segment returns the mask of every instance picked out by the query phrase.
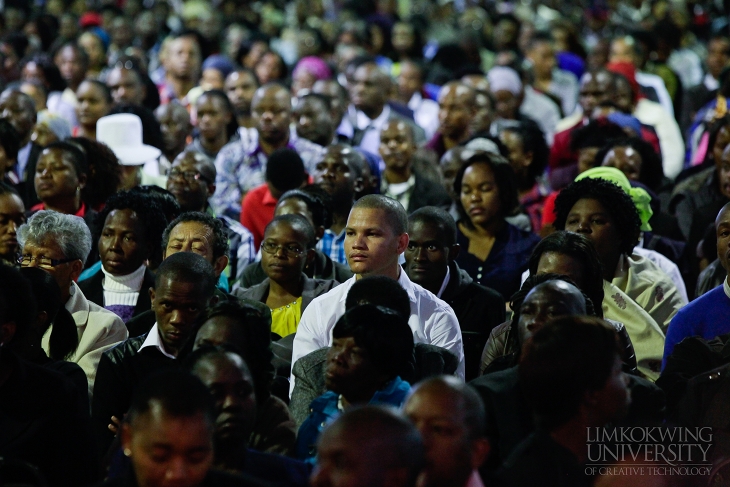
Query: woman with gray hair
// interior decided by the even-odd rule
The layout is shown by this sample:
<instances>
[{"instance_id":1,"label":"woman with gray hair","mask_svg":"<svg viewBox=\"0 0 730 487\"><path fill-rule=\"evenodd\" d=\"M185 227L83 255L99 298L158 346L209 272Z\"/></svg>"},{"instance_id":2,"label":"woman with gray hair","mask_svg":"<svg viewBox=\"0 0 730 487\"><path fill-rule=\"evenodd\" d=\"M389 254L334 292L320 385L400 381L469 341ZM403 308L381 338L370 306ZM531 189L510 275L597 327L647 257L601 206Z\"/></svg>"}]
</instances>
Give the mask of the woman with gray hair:
<instances>
[{"instance_id":1,"label":"woman with gray hair","mask_svg":"<svg viewBox=\"0 0 730 487\"><path fill-rule=\"evenodd\" d=\"M97 367L102 353L128 337L128 331L122 320L116 315L87 300L76 283L92 246L91 234L83 219L79 217L46 210L41 210L31 216L27 223L21 226L18 231L18 239L22 251L18 262L21 267L38 267L51 274L59 285L65 307L73 317L76 324L78 336L78 346L73 354L68 360L77 363L85 372L89 386L89 397L91 398ZM42 346L46 354L50 353L49 340L53 325L51 325L43 336Z\"/></svg>"}]
</instances>

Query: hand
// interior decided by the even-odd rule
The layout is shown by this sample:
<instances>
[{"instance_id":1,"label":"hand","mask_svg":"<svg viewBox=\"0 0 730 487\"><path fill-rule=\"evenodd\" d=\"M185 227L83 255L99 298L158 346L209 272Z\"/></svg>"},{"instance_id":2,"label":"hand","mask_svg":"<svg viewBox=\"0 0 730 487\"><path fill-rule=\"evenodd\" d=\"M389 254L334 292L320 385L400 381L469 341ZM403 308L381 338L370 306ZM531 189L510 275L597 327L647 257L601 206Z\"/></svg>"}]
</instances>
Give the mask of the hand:
<instances>
[{"instance_id":1,"label":"hand","mask_svg":"<svg viewBox=\"0 0 730 487\"><path fill-rule=\"evenodd\" d=\"M111 417L111 422L108 426L108 429L116 436L121 428L121 420L114 416Z\"/></svg>"}]
</instances>

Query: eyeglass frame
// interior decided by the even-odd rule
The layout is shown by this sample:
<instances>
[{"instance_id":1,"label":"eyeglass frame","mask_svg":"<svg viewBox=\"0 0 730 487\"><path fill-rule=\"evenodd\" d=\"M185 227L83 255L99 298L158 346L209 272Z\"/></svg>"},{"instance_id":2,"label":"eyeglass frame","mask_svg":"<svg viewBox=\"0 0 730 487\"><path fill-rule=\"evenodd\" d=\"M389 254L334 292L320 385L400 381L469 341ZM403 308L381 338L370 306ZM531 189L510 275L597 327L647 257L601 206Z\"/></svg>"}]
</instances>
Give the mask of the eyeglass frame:
<instances>
[{"instance_id":1,"label":"eyeglass frame","mask_svg":"<svg viewBox=\"0 0 730 487\"><path fill-rule=\"evenodd\" d=\"M176 178L180 177L186 181L191 182L196 182L200 180L208 184L212 184L213 183L207 179L200 171L180 171L176 168L169 170L168 176L167 174L168 179L172 178ZM186 173L194 173L195 173L192 180L184 175Z\"/></svg>"},{"instance_id":2,"label":"eyeglass frame","mask_svg":"<svg viewBox=\"0 0 730 487\"><path fill-rule=\"evenodd\" d=\"M31 262L35 261L38 262L38 268L54 268L60 265L72 262L79 259L72 258L62 259L53 259L45 257L36 257L20 255L16 260L17 264L21 267L29 267ZM50 265L44 265L39 262L39 258L44 258L50 260ZM28 265L23 266L23 261L27 258L28 260Z\"/></svg>"},{"instance_id":3,"label":"eyeglass frame","mask_svg":"<svg viewBox=\"0 0 730 487\"><path fill-rule=\"evenodd\" d=\"M263 241L261 244L261 251L267 253L271 255L276 255L280 249L284 251L284 256L289 257L290 253L295 257L299 257L307 252L308 249L303 249L297 252L291 250L287 248L286 244L274 244L271 242ZM266 250L264 246L268 244L275 246L269 250Z\"/></svg>"}]
</instances>

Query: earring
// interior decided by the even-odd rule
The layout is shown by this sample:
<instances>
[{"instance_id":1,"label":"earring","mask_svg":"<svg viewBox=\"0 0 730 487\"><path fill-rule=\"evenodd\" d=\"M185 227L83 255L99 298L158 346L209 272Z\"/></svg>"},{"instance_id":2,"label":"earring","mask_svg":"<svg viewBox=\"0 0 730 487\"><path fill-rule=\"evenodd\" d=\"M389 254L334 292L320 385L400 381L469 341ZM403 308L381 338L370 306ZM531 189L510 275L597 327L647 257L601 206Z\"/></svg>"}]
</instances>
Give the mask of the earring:
<instances>
[{"instance_id":1,"label":"earring","mask_svg":"<svg viewBox=\"0 0 730 487\"><path fill-rule=\"evenodd\" d=\"M131 449L127 448L126 447L123 451L123 454L127 457L131 457L132 453Z\"/></svg>"}]
</instances>

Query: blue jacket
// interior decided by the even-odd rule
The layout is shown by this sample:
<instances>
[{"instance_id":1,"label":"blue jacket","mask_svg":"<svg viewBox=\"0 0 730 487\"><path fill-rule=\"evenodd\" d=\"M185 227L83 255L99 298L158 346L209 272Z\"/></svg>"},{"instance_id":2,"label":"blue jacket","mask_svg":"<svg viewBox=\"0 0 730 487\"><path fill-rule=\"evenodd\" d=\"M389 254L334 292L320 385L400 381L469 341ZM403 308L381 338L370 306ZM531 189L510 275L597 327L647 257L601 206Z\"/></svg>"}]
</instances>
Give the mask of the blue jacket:
<instances>
[{"instance_id":1,"label":"blue jacket","mask_svg":"<svg viewBox=\"0 0 730 487\"><path fill-rule=\"evenodd\" d=\"M311 402L309 415L300 428L298 434L296 450L296 457L314 464L316 456L316 444L319 436L326 426L337 418L341 412L338 408L339 394L329 391ZM376 392L369 403L399 407L403 404L411 388L410 384L397 377L386 384L384 388Z\"/></svg>"}]
</instances>

